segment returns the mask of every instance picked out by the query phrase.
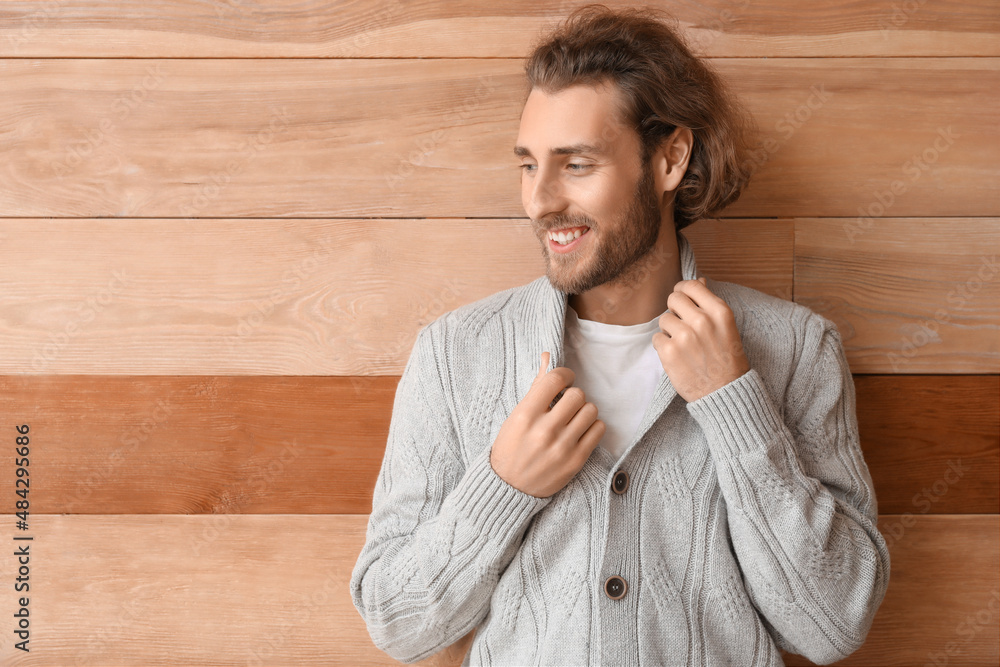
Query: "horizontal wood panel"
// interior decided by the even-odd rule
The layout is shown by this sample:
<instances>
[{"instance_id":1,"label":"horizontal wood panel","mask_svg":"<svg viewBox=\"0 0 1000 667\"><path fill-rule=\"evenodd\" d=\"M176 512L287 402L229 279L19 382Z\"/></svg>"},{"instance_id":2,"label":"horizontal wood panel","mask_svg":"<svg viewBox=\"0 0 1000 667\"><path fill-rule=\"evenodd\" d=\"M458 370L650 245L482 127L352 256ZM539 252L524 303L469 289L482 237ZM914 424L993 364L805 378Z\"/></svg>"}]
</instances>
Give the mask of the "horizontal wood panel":
<instances>
[{"instance_id":1,"label":"horizontal wood panel","mask_svg":"<svg viewBox=\"0 0 1000 667\"><path fill-rule=\"evenodd\" d=\"M0 380L0 404L8 424L28 424L31 438L31 507L34 512L102 514L107 513L367 513L385 446L397 378L253 377L143 377L49 376L30 379L20 387L10 377ZM13 479L13 459L0 463Z\"/></svg>"},{"instance_id":2,"label":"horizontal wood panel","mask_svg":"<svg viewBox=\"0 0 1000 667\"><path fill-rule=\"evenodd\" d=\"M1000 492L997 481L1000 476L1000 376L882 376L856 375L857 416L862 447L875 487L880 513L1000 513Z\"/></svg>"},{"instance_id":3,"label":"horizontal wood panel","mask_svg":"<svg viewBox=\"0 0 1000 667\"><path fill-rule=\"evenodd\" d=\"M915 518L902 536L890 544L891 560L890 586L864 646L848 658L833 664L870 667L895 665L904 666L943 664L970 666L996 665L1000 659L1000 625L997 621L1000 608L1000 549L998 545L1000 518L993 516L944 516ZM900 516L880 516L880 528L883 532L900 521ZM814 664L799 656L787 655L785 663L791 667Z\"/></svg>"},{"instance_id":4,"label":"horizontal wood panel","mask_svg":"<svg viewBox=\"0 0 1000 667\"><path fill-rule=\"evenodd\" d=\"M191 377L49 376L21 378L0 377L0 410L13 437L13 425L27 423L31 429L31 507L33 512L98 514L187 513L316 513L361 514L371 512L371 497L384 453L398 377ZM1000 509L997 482L1000 466L1000 427L996 408L1000 394L1000 376L860 376L856 378L859 430L881 513L995 513ZM0 458L0 477L13 479L13 458Z\"/></svg>"},{"instance_id":5,"label":"horizontal wood panel","mask_svg":"<svg viewBox=\"0 0 1000 667\"><path fill-rule=\"evenodd\" d=\"M396 663L372 645L364 624L350 599L349 577L364 542L366 515L133 516L40 516L33 519L31 551L31 653L18 652L7 637L0 648L0 661L7 665L204 665L207 657L216 665L278 664L295 665L383 665ZM998 634L995 596L999 595L998 516L918 516L900 539L893 542L890 587L865 645L842 665L927 665L929 657L955 643L950 664L996 665ZM436 655L420 664L460 665L465 646ZM15 558L0 558L0 579L12 581ZM808 664L791 655L788 664ZM885 515L883 523L898 519Z\"/></svg>"},{"instance_id":6,"label":"horizontal wood panel","mask_svg":"<svg viewBox=\"0 0 1000 667\"><path fill-rule=\"evenodd\" d=\"M0 240L7 262L0 263L0 350L0 373L375 375L400 375L419 327L458 307L544 275L545 265L528 220L60 220L0 220ZM704 220L686 229L702 273L803 303L837 323L854 373L997 372L1000 368L1000 271L995 270L1000 234L1000 219L884 220L847 244L844 229L852 219L750 220ZM489 244L469 243L489 235ZM793 285L793 261L800 286Z\"/></svg>"},{"instance_id":7,"label":"horizontal wood panel","mask_svg":"<svg viewBox=\"0 0 1000 667\"><path fill-rule=\"evenodd\" d=\"M856 220L797 220L795 226L795 299L836 322L849 355L852 371L863 373L882 372L905 373L939 372L946 366L949 372L982 373L1000 370L1000 219L937 220L931 219L878 219L862 225Z\"/></svg>"},{"instance_id":8,"label":"horizontal wood panel","mask_svg":"<svg viewBox=\"0 0 1000 667\"><path fill-rule=\"evenodd\" d=\"M401 375L418 329L448 311L510 287L530 282L546 272L540 248L527 220L63 220L0 220L0 248L6 261L0 262L0 373L64 374ZM788 299L792 296L792 222L787 220L705 222L696 223L687 234L697 254L701 272L716 279L736 281Z\"/></svg>"},{"instance_id":9,"label":"horizontal wood panel","mask_svg":"<svg viewBox=\"0 0 1000 667\"><path fill-rule=\"evenodd\" d=\"M308 60L7 59L0 62L5 94L0 100L0 145L7 167L0 176L0 211L10 217L522 217L516 160L513 155L523 97L522 62L516 59ZM897 180L901 189L889 210L891 216L1000 216L996 145L1000 137L1000 58L934 58L756 59L713 60L754 115L762 132L751 161L756 171L748 190L725 214L729 217L856 216Z\"/></svg>"},{"instance_id":10,"label":"horizontal wood panel","mask_svg":"<svg viewBox=\"0 0 1000 667\"><path fill-rule=\"evenodd\" d=\"M0 647L0 665L356 665L399 664L374 647L349 595L349 577L364 540L367 517L327 515L307 516L286 515L140 516L84 517L36 516L32 520L30 612L31 632L29 654L15 649L8 630ZM419 663L426 665L458 665L462 659L445 653ZM4 581L13 581L16 559L7 557L0 564ZM13 613L13 592L5 597L4 606Z\"/></svg>"},{"instance_id":11,"label":"horizontal wood panel","mask_svg":"<svg viewBox=\"0 0 1000 667\"><path fill-rule=\"evenodd\" d=\"M107 4L62 0L58 3L4 1L0 33L0 57L110 56L129 57L519 57L527 53L536 34L586 1L534 2L433 2L405 3L399 0L372 2L290 2L249 3L236 0L211 3L130 1ZM721 56L1000 55L1000 17L991 1L942 2L875 0L863 3L840 0L809 7L789 0L761 2L712 0L708 2L657 3L676 17L692 45L700 53ZM633 3L608 0L609 7Z\"/></svg>"}]
</instances>

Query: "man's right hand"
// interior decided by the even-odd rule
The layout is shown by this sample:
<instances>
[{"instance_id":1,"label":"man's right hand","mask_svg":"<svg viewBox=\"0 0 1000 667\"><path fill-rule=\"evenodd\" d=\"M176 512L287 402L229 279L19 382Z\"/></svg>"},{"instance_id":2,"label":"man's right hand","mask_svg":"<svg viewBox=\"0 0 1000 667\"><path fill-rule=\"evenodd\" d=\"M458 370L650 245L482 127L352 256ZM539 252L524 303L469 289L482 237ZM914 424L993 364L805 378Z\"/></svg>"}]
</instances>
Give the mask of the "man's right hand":
<instances>
[{"instance_id":1,"label":"man's right hand","mask_svg":"<svg viewBox=\"0 0 1000 667\"><path fill-rule=\"evenodd\" d=\"M527 494L541 498L550 496L561 490L583 466L605 433L606 424L597 418L597 407L586 400L583 390L571 386L576 375L570 368L558 367L544 373L549 361L549 352L542 352L542 363L529 391L504 422L492 447L490 461L494 471L511 486ZM565 389L563 395L553 407L549 407L555 397Z\"/></svg>"}]
</instances>

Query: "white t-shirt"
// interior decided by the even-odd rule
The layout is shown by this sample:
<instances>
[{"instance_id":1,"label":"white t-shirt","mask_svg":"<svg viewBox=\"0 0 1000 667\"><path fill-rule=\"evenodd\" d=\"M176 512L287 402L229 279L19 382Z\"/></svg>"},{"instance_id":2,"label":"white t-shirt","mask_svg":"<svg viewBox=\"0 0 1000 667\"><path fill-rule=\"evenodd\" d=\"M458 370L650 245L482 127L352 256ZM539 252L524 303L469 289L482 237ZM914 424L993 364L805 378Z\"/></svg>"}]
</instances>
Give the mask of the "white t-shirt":
<instances>
[{"instance_id":1,"label":"white t-shirt","mask_svg":"<svg viewBox=\"0 0 1000 667\"><path fill-rule=\"evenodd\" d=\"M564 347L565 365L577 374L573 385L583 389L587 400L598 407L598 417L606 424L606 431L599 445L611 453L617 461L633 441L641 419L664 373L663 368L652 342L652 337L659 329L659 316L644 324L623 326L581 319L573 308L567 304Z\"/></svg>"}]
</instances>

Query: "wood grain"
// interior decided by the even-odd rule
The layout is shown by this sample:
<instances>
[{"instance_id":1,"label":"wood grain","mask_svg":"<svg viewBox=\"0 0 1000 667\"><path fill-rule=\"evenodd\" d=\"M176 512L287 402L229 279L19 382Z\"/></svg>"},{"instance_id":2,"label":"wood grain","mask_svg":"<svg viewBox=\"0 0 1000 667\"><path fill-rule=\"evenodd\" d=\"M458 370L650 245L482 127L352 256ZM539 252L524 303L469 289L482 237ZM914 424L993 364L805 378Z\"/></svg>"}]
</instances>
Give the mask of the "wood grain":
<instances>
[{"instance_id":1,"label":"wood grain","mask_svg":"<svg viewBox=\"0 0 1000 667\"><path fill-rule=\"evenodd\" d=\"M307 665L385 665L397 663L372 645L364 623L350 599L348 580L364 541L367 517L334 515L123 516L35 516L33 521L30 654L15 650L8 636L0 647L0 662L6 665L231 665L264 664ZM998 640L997 607L990 597L1000 594L997 516L917 516L902 538L893 543L890 588L865 645L842 665L920 665L955 641L958 652L949 664L996 665ZM451 649L422 662L428 665L460 665L465 649ZM15 558L0 558L0 580L12 581ZM809 664L799 658L789 657L789 665Z\"/></svg>"},{"instance_id":2,"label":"wood grain","mask_svg":"<svg viewBox=\"0 0 1000 667\"><path fill-rule=\"evenodd\" d=\"M0 372L11 374L131 374L388 375L401 373L418 329L446 312L543 275L546 269L528 220L258 220L251 223L228 220L17 220L0 220L0 245L7 261L0 264L0 283L7 285L0 304ZM853 371L860 373L995 372L1000 369L1000 280L991 268L1000 240L1000 219L887 219L849 244L843 229L852 220L727 220L700 221L686 231L704 274L801 302L837 323ZM491 243L471 246L467 240L487 235ZM799 286L792 283L793 261ZM23 278L44 275L44 281Z\"/></svg>"},{"instance_id":3,"label":"wood grain","mask_svg":"<svg viewBox=\"0 0 1000 667\"><path fill-rule=\"evenodd\" d=\"M908 373L943 372L996 373L1000 368L1000 219L968 219L956 224L942 219L880 219L865 227L855 227L856 221L830 220L796 220L795 242L796 300L835 321L840 331L854 372L864 373L879 372Z\"/></svg>"},{"instance_id":4,"label":"wood grain","mask_svg":"<svg viewBox=\"0 0 1000 667\"><path fill-rule=\"evenodd\" d=\"M27 378L19 387L18 379L0 376L0 410L9 425L28 423L34 445L31 470L33 511L46 513L135 514L367 513L384 452L398 377L269 377L43 376ZM1000 376L860 376L856 378L859 430L881 513L996 513L1000 509L997 482L1000 466L1000 428L996 408L1000 394ZM0 458L0 478L13 479L13 460Z\"/></svg>"},{"instance_id":5,"label":"wood grain","mask_svg":"<svg viewBox=\"0 0 1000 667\"><path fill-rule=\"evenodd\" d=\"M891 571L889 588L863 648L835 665L879 666L948 665L978 666L996 665L1000 657L1000 551L998 547L1000 516L952 516L916 517L900 539L891 544ZM800 656L785 655L788 667L814 664ZM886 515L880 519L880 530L899 522L901 517Z\"/></svg>"},{"instance_id":6,"label":"wood grain","mask_svg":"<svg viewBox=\"0 0 1000 667\"><path fill-rule=\"evenodd\" d=\"M348 592L387 435L394 392L418 328L458 306L536 278L545 268L520 204L514 145L523 95L522 59L538 36L586 0L492 3L383 0L115 2L0 0L0 415L32 426L31 654L14 650L11 632L0 633L0 665L398 665L372 645ZM1000 14L994 0L834 0L809 7L789 0L665 2L695 52L705 55L748 106L760 128L750 187L722 218L688 228L702 273L806 304L838 324L855 378L859 428L892 557L891 587L864 647L841 665L1000 665L1000 490L1000 288L993 268L1000 245ZM420 664L458 666L473 634ZM15 558L0 558L0 581L12 582ZM0 456L0 479L12 480L13 460ZM811 664L789 654L787 665Z\"/></svg>"},{"instance_id":7,"label":"wood grain","mask_svg":"<svg viewBox=\"0 0 1000 667\"><path fill-rule=\"evenodd\" d=\"M0 208L7 217L522 217L514 146L524 91L520 60L509 59L322 60L280 59L207 60L195 59L0 59L5 94L0 100L0 146L7 166L0 176ZM1000 139L1000 58L743 58L712 61L757 119L761 139L749 161L755 170L750 186L725 217L855 216L895 181L902 183L888 216L1000 216L1000 194L995 146Z\"/></svg>"},{"instance_id":8,"label":"wood grain","mask_svg":"<svg viewBox=\"0 0 1000 667\"><path fill-rule=\"evenodd\" d=\"M6 632L0 651L0 663L7 665L382 665L399 664L374 646L351 599L347 582L364 541L367 516L227 515L206 516L33 516L30 603L31 633L30 654L15 649ZM429 665L458 665L461 659L446 651L418 664ZM13 581L12 558L3 558L0 569L5 581Z\"/></svg>"},{"instance_id":9,"label":"wood grain","mask_svg":"<svg viewBox=\"0 0 1000 667\"><path fill-rule=\"evenodd\" d=\"M880 376L856 375L857 414L862 447L875 486L880 514L981 513L996 514L1000 509L1000 493L997 481L1000 477L1000 376Z\"/></svg>"},{"instance_id":10,"label":"wood grain","mask_svg":"<svg viewBox=\"0 0 1000 667\"><path fill-rule=\"evenodd\" d=\"M211 3L126 1L110 5L71 0L52 3L4 1L0 26L0 57L383 57L523 57L539 33L586 1L534 2L406 2L398 0L358 3L342 0L324 3L283 0L259 4L235 0ZM715 56L963 56L1000 55L1000 17L990 0L904 3L881 0L860 3L837 0L804 9L792 0L760 2L712 0L705 2L653 3L672 13L697 53ZM607 0L609 7L634 4L620 0Z\"/></svg>"},{"instance_id":11,"label":"wood grain","mask_svg":"<svg viewBox=\"0 0 1000 667\"><path fill-rule=\"evenodd\" d=\"M370 513L371 497L383 456L397 378L249 377L49 376L32 379L19 389L8 379L0 380L0 406L7 418L29 426L32 445L31 476L33 512L119 514ZM3 460L1 469L13 480L13 460Z\"/></svg>"},{"instance_id":12,"label":"wood grain","mask_svg":"<svg viewBox=\"0 0 1000 667\"><path fill-rule=\"evenodd\" d=\"M0 372L10 374L355 375L401 375L419 328L455 308L545 275L545 262L528 220L86 220L0 220L0 248L6 261L0 262ZM702 272L716 279L737 281L785 298L792 297L792 222L787 220L745 221L699 221L688 233ZM489 243L469 242L488 237Z\"/></svg>"}]
</instances>

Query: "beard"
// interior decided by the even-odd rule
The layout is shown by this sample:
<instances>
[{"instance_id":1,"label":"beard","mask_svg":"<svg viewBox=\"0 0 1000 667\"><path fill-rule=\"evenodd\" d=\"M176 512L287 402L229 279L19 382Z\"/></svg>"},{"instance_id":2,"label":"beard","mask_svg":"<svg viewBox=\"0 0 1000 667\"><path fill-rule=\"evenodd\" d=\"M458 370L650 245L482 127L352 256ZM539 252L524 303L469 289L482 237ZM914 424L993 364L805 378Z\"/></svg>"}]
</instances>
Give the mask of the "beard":
<instances>
[{"instance_id":1,"label":"beard","mask_svg":"<svg viewBox=\"0 0 1000 667\"><path fill-rule=\"evenodd\" d=\"M538 220L531 220L540 237L542 253L546 263L546 274L553 287L568 294L579 294L605 284L624 286L632 284L641 271L640 262L652 252L658 239L661 223L661 213L651 171L645 163L633 197L615 225L609 225L613 237L603 235L603 224L586 215L561 215L550 218L544 226ZM580 258L578 251L565 256L549 252L547 230L586 225L591 233L598 232L588 241L590 258Z\"/></svg>"}]
</instances>

